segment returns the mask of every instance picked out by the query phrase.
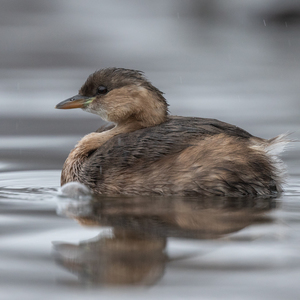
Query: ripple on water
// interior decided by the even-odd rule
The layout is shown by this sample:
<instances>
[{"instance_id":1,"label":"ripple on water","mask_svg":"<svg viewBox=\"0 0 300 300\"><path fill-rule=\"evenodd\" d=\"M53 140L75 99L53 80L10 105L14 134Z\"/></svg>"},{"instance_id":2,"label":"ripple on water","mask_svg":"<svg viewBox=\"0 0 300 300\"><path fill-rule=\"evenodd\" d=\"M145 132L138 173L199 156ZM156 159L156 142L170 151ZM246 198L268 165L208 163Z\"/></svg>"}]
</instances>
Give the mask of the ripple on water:
<instances>
[{"instance_id":1,"label":"ripple on water","mask_svg":"<svg viewBox=\"0 0 300 300\"><path fill-rule=\"evenodd\" d=\"M54 194L56 196L59 185L60 175L60 170L44 170L40 171L30 171L10 172L0 173L0 200L27 200L31 201L42 200L52 199Z\"/></svg>"}]
</instances>

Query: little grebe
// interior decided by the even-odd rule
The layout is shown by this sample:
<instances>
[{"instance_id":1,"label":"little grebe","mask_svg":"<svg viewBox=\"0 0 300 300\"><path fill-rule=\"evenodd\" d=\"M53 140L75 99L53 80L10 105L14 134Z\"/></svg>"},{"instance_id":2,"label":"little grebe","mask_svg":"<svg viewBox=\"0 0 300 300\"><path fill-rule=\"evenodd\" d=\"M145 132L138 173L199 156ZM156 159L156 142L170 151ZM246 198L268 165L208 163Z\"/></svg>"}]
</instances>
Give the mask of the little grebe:
<instances>
[{"instance_id":1,"label":"little grebe","mask_svg":"<svg viewBox=\"0 0 300 300\"><path fill-rule=\"evenodd\" d=\"M77 95L58 104L55 108L64 109L79 108L98 115L103 119L115 123L83 137L69 155L64 164L61 177L61 185L74 181L82 182L97 194L156 194L169 195L173 194L188 195L192 194L234 196L268 196L275 195L281 191L283 166L277 155L286 143L284 135L268 140L256 137L237 127L214 119L172 116L168 115L168 105L162 93L147 80L140 71L118 68L109 68L95 72L89 76Z\"/></svg>"}]
</instances>

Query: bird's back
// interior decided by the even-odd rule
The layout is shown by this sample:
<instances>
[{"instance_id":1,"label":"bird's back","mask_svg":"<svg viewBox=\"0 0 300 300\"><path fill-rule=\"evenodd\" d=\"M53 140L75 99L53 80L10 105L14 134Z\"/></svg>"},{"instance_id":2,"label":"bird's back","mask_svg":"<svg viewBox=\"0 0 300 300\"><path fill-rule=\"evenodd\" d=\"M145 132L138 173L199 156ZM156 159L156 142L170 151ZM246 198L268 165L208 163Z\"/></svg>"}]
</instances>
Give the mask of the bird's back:
<instances>
[{"instance_id":1,"label":"bird's back","mask_svg":"<svg viewBox=\"0 0 300 300\"><path fill-rule=\"evenodd\" d=\"M185 117L170 117L167 122L156 126L145 128L132 132L120 134L112 138L91 154L85 164L86 174L91 173L92 168L97 168L102 165L102 172L110 167L118 167L127 169L133 167L141 161L145 167L163 158L180 152L197 142L211 136L222 134L242 140L248 140L252 135L238 127L213 119Z\"/></svg>"},{"instance_id":2,"label":"bird's back","mask_svg":"<svg viewBox=\"0 0 300 300\"><path fill-rule=\"evenodd\" d=\"M170 117L167 122L156 126L138 130L128 133L120 134L112 138L91 154L83 164L80 173L80 181L99 193L147 194L197 194L210 195L214 194L232 196L274 194L280 190L280 183L277 177L275 167L269 157L261 151L256 150L250 145L254 141L263 143L268 141L254 137L247 132L237 127L214 119L175 117Z\"/></svg>"}]
</instances>

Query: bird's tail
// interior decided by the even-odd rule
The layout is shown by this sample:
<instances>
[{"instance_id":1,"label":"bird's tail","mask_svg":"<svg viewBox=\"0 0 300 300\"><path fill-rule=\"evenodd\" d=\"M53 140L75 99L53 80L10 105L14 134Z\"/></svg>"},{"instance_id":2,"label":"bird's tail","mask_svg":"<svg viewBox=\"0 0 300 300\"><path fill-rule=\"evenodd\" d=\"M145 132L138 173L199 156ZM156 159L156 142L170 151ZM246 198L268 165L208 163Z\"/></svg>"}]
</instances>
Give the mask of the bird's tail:
<instances>
[{"instance_id":1,"label":"bird's tail","mask_svg":"<svg viewBox=\"0 0 300 300\"><path fill-rule=\"evenodd\" d=\"M265 140L257 138L253 138L251 148L260 151L264 153L271 163L273 167L273 176L277 186L278 186L278 190L282 190L281 186L286 182L287 172L286 166L281 159L279 155L286 150L289 145L291 145L292 140L288 138L289 134L282 134L280 135L268 140Z\"/></svg>"}]
</instances>

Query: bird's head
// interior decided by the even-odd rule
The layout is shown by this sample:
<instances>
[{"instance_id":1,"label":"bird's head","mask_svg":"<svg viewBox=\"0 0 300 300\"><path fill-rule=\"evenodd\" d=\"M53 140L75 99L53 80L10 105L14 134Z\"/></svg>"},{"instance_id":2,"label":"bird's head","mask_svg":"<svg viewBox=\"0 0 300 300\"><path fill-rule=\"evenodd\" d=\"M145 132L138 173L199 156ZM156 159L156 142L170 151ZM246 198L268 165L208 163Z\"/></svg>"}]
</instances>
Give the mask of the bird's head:
<instances>
[{"instance_id":1,"label":"bird's head","mask_svg":"<svg viewBox=\"0 0 300 300\"><path fill-rule=\"evenodd\" d=\"M168 105L164 97L162 92L155 87L146 79L141 71L119 68L108 68L97 71L89 76L79 91L78 95L74 96L63 101L56 105L56 108L61 109L81 108L86 111L99 115L102 119L119 124L126 122L138 122L143 127L147 127L157 125L165 121L168 113Z\"/></svg>"}]
</instances>

